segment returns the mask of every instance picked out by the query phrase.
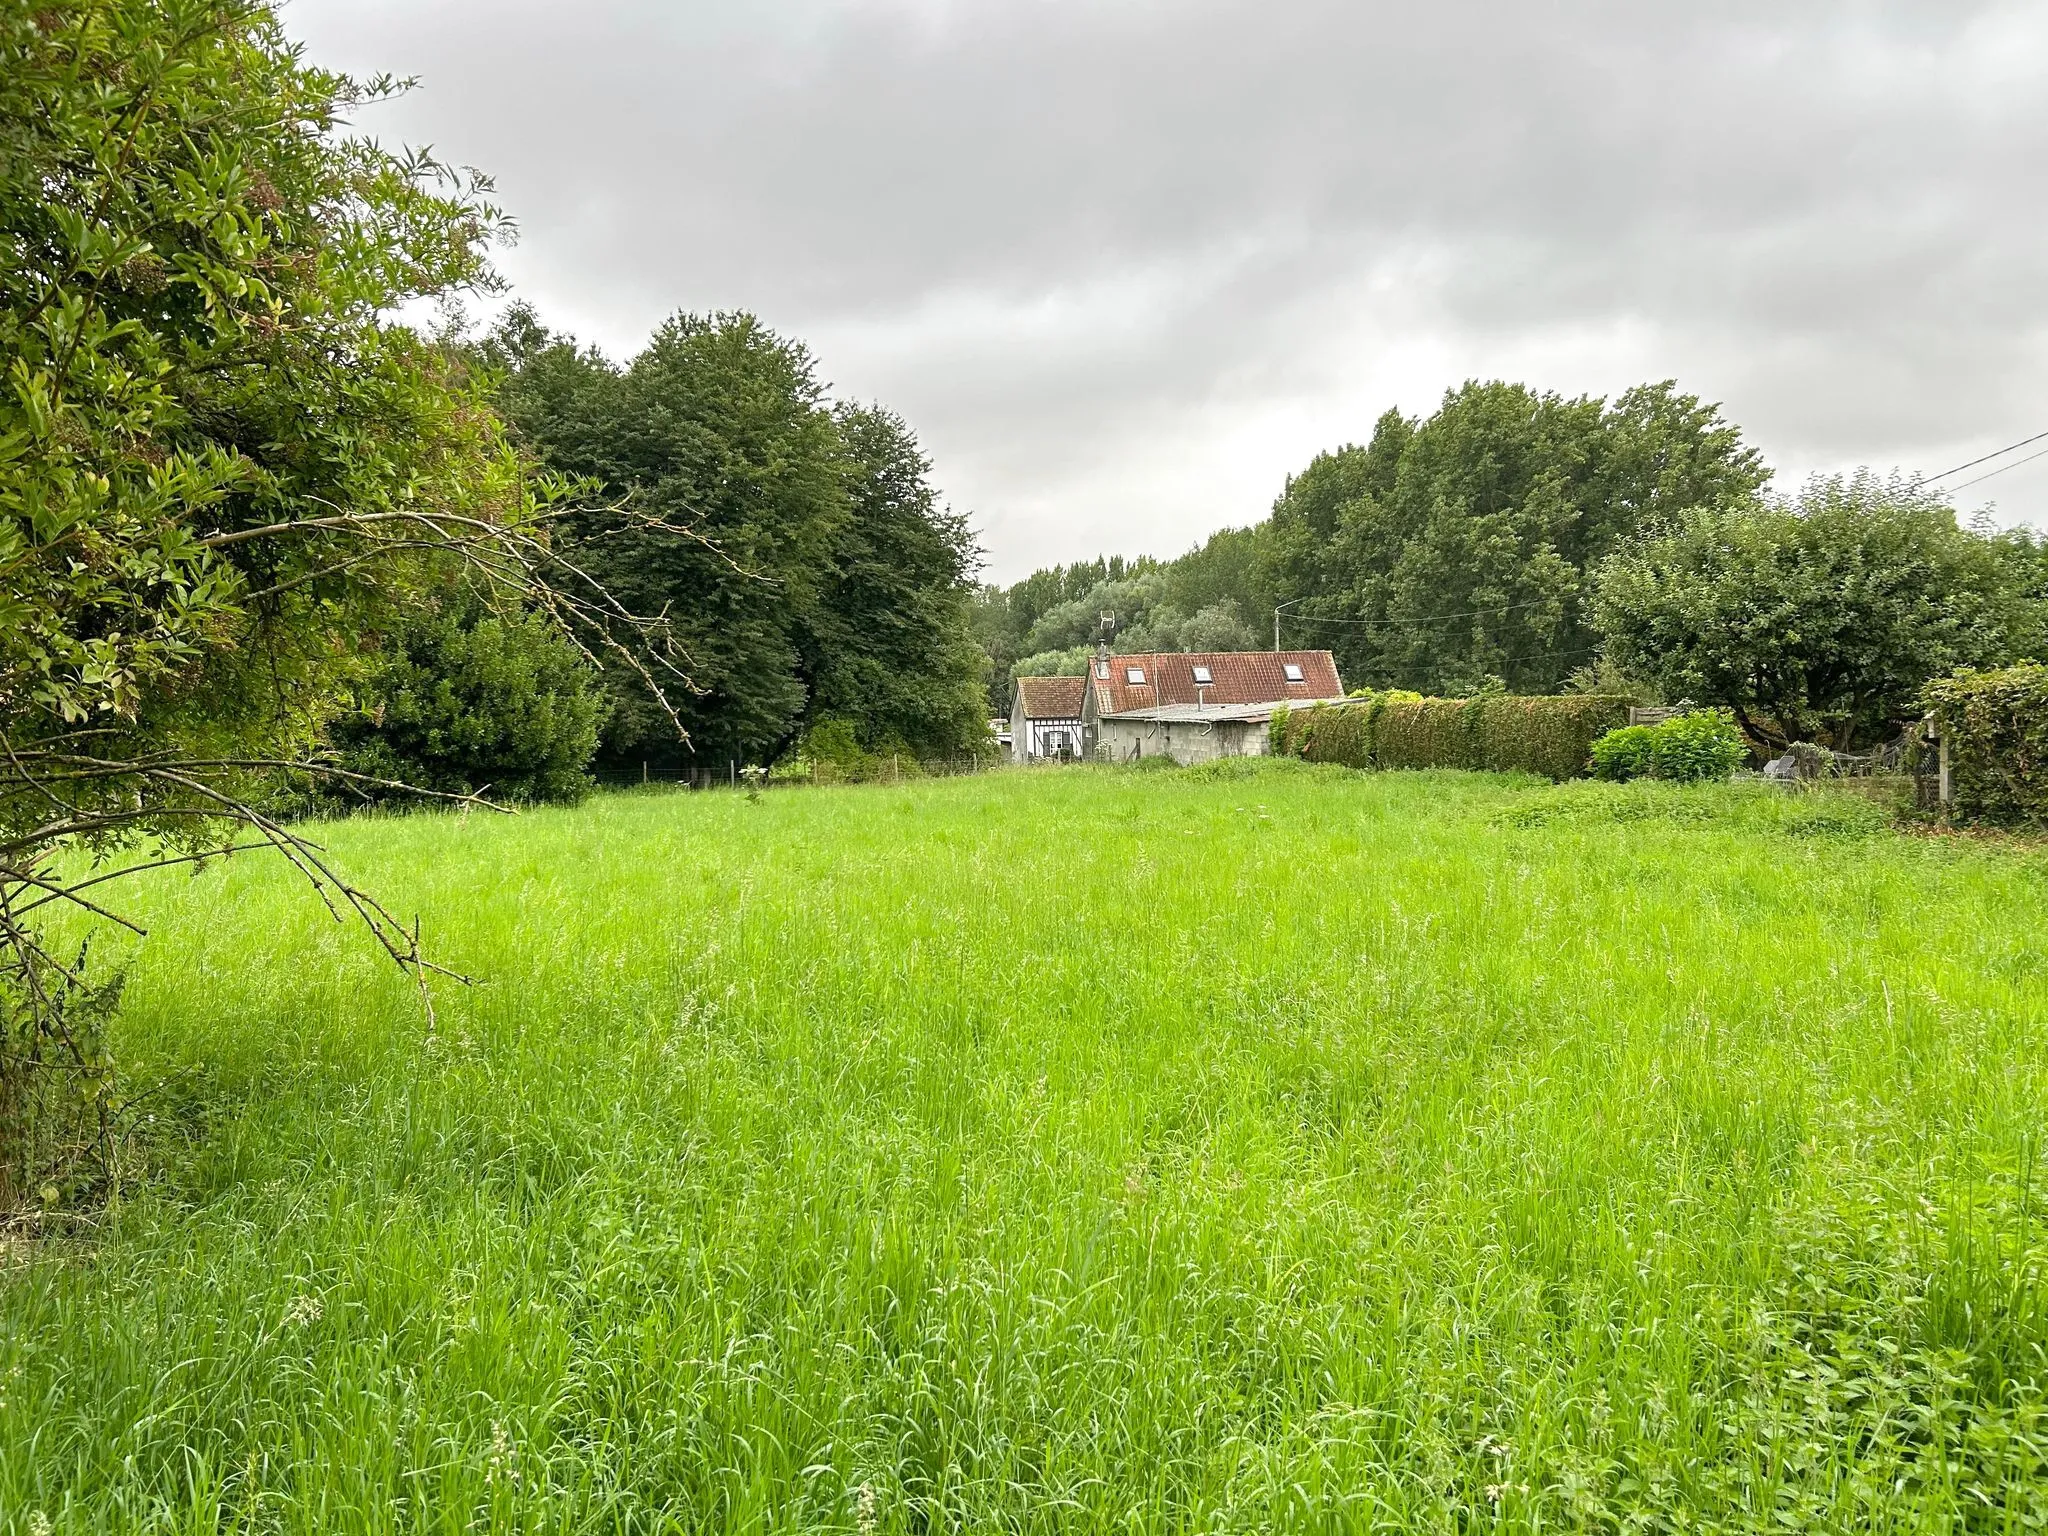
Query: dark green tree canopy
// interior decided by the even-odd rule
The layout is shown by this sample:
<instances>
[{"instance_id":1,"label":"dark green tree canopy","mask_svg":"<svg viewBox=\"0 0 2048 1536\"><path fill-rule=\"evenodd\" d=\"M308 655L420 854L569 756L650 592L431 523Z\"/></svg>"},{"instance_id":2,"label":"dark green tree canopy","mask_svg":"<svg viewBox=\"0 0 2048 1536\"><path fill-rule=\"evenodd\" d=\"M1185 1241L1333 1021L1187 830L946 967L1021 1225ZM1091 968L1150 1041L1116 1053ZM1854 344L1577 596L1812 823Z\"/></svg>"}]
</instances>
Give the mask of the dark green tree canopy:
<instances>
[{"instance_id":1,"label":"dark green tree canopy","mask_svg":"<svg viewBox=\"0 0 2048 1536\"><path fill-rule=\"evenodd\" d=\"M965 518L944 507L930 481L931 466L903 418L878 406L842 406L834 413L848 469L849 514L839 528L818 610L799 649L811 694L806 720L830 716L855 723L861 744L870 751L907 750L914 755L941 756L969 750L987 735L983 695L984 658L972 635L967 608L976 548Z\"/></svg>"},{"instance_id":2,"label":"dark green tree canopy","mask_svg":"<svg viewBox=\"0 0 2048 1536\"><path fill-rule=\"evenodd\" d=\"M410 613L395 627L357 687L354 704L330 728L345 767L362 776L457 795L483 794L498 802L579 801L592 787L586 768L596 750L599 724L609 709L596 670L544 615L495 602L472 581L459 581L435 604ZM374 787L345 781L332 787L338 801L392 798Z\"/></svg>"},{"instance_id":3,"label":"dark green tree canopy","mask_svg":"<svg viewBox=\"0 0 2048 1536\"><path fill-rule=\"evenodd\" d=\"M1516 692L1552 692L1598 647L1588 608L1590 568L1626 538L1688 508L1732 504L1756 494L1769 473L1717 412L1668 383L1634 388L1611 403L1536 393L1518 385L1471 383L1449 394L1436 415L1418 423L1388 412L1368 445L1322 456L1290 484L1274 509L1267 552L1270 585L1294 601L1296 644L1312 640L1335 651L1348 682L1457 693L1496 683Z\"/></svg>"},{"instance_id":4,"label":"dark green tree canopy","mask_svg":"<svg viewBox=\"0 0 2048 1536\"><path fill-rule=\"evenodd\" d=\"M612 678L619 705L605 728L605 753L627 762L775 758L821 713L852 719L871 745L888 738L929 752L966 750L986 729L976 699L980 658L972 642L966 606L974 551L964 520L945 512L929 483L929 466L902 420L877 409L833 408L804 346L775 335L750 315L676 316L623 368L544 329L527 310L515 309L482 350L505 374L501 408L551 468L595 481L623 512L590 512L576 523L578 559L626 603L671 614L696 691L678 703L691 745L684 749L634 678ZM690 532L643 530L636 517L649 511Z\"/></svg>"},{"instance_id":5,"label":"dark green tree canopy","mask_svg":"<svg viewBox=\"0 0 2048 1536\"><path fill-rule=\"evenodd\" d=\"M1868 746L1916 718L1924 685L1958 667L1996 664L2034 653L2042 642L2038 547L2026 535L1988 535L1959 527L1953 509L1915 484L1864 476L1816 480L1796 500L1699 509L1613 555L1598 574L1598 619L1614 664L1658 683L1667 695L1731 707L1760 746L1812 739L1846 752Z\"/></svg>"}]
</instances>

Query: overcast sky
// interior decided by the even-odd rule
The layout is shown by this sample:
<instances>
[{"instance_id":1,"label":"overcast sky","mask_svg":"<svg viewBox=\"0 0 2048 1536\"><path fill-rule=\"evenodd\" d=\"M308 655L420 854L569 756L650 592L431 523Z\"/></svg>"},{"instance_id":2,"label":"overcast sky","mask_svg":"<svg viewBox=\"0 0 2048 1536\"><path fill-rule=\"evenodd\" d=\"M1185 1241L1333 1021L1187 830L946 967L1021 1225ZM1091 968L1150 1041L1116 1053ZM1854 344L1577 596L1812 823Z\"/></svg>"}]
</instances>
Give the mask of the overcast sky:
<instances>
[{"instance_id":1,"label":"overcast sky","mask_svg":"<svg viewBox=\"0 0 2048 1536\"><path fill-rule=\"evenodd\" d=\"M1792 485L1812 471L1867 464L1932 474L2048 427L2048 4L1955 0L1402 0L290 0L285 21L323 65L419 76L420 90L358 126L492 172L523 233L500 266L545 319L624 358L673 311L743 308L810 344L839 396L884 401L911 419L954 505L973 514L996 580L1098 552L1175 554L1217 527L1252 522L1316 450L1364 437L1387 405L1422 413L1466 377L1503 377L1575 395L1666 377L1724 406ZM2048 458L1960 492L1966 508L1995 499L2000 521L2048 524Z\"/></svg>"}]
</instances>

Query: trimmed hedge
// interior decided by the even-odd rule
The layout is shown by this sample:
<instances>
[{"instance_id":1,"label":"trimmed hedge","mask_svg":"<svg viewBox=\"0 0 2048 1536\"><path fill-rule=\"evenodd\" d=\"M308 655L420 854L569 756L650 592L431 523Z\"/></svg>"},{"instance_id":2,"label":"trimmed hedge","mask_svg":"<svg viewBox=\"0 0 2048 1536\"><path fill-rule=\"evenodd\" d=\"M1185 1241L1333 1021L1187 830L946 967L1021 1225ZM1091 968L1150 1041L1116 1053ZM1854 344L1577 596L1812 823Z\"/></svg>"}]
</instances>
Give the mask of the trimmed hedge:
<instances>
[{"instance_id":1,"label":"trimmed hedge","mask_svg":"<svg viewBox=\"0 0 2048 1536\"><path fill-rule=\"evenodd\" d=\"M1613 729L1627 725L1630 699L1588 695L1558 696L1485 696L1460 701L1377 697L1315 708L1274 720L1274 747L1315 762L1332 762L1356 768L1403 769L1448 768L1539 774L1560 781L1586 773L1593 743Z\"/></svg>"},{"instance_id":2,"label":"trimmed hedge","mask_svg":"<svg viewBox=\"0 0 2048 1536\"><path fill-rule=\"evenodd\" d=\"M2048 823L2048 666L2030 664L1989 671L1963 671L1930 684L1923 698L1937 734L1947 743L1952 791L1951 812L1959 818L2012 823Z\"/></svg>"}]
</instances>

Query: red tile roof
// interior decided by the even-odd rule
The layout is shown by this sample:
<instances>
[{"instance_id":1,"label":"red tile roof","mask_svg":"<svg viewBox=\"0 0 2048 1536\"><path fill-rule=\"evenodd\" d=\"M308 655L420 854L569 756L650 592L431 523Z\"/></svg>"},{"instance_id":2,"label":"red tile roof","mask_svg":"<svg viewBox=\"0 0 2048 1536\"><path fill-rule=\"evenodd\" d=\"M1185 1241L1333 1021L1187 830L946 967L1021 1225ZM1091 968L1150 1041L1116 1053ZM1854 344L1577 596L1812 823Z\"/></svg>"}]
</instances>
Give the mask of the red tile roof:
<instances>
[{"instance_id":1,"label":"red tile roof","mask_svg":"<svg viewBox=\"0 0 2048 1536\"><path fill-rule=\"evenodd\" d=\"M1087 682L1083 677L1019 677L1016 681L1022 693L1025 719L1077 720L1081 717Z\"/></svg>"},{"instance_id":2,"label":"red tile roof","mask_svg":"<svg viewBox=\"0 0 2048 1536\"><path fill-rule=\"evenodd\" d=\"M1092 663L1089 681L1098 715L1170 705L1238 705L1342 698L1344 692L1330 651L1293 651L1238 653L1170 653L1111 657L1105 679L1099 663ZM1213 682L1199 685L1193 676L1195 666L1207 667ZM1286 665L1299 666L1303 680L1291 683L1285 676ZM1143 683L1129 682L1129 668L1141 671Z\"/></svg>"}]
</instances>

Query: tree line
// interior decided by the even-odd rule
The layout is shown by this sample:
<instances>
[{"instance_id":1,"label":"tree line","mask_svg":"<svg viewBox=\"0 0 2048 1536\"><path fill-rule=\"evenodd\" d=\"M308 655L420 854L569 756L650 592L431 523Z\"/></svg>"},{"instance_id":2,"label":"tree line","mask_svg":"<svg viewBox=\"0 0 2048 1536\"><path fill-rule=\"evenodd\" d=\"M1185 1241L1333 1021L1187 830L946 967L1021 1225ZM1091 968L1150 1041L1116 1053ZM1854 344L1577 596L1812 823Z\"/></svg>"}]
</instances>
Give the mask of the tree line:
<instances>
[{"instance_id":1,"label":"tree line","mask_svg":"<svg viewBox=\"0 0 2048 1536\"><path fill-rule=\"evenodd\" d=\"M1383 414L1368 441L1322 454L1287 482L1265 521L1219 533L1177 560L1098 561L1040 571L1013 586L979 591L975 619L989 657L993 703L1019 674L1079 673L1107 612L1119 651L1221 649L1271 643L1275 619L1286 646L1332 650L1349 685L1447 696L1601 690L1730 707L1759 748L1810 739L1849 751L1902 726L1926 681L1956 668L2040 655L2048 641L2048 549L2034 533L1962 525L1946 501L1912 481L1864 474L1818 480L1790 496L1773 492L1771 471L1719 410L1665 382L1605 398L1569 398L1499 381L1454 388L1429 417Z\"/></svg>"},{"instance_id":2,"label":"tree line","mask_svg":"<svg viewBox=\"0 0 2048 1536\"><path fill-rule=\"evenodd\" d=\"M976 549L965 518L944 506L911 428L885 407L830 401L808 350L743 313L675 316L624 364L547 328L528 306L515 305L487 335L456 348L489 384L491 402L518 444L576 489L559 533L569 558L629 610L663 614L688 682L659 699L624 659L593 669L533 622L488 611L460 588L392 633L335 729L351 767L440 788L484 788L515 798L572 798L588 784L586 766L664 775L780 760L815 731L865 751L921 758L975 753L988 737L970 605Z\"/></svg>"}]
</instances>

